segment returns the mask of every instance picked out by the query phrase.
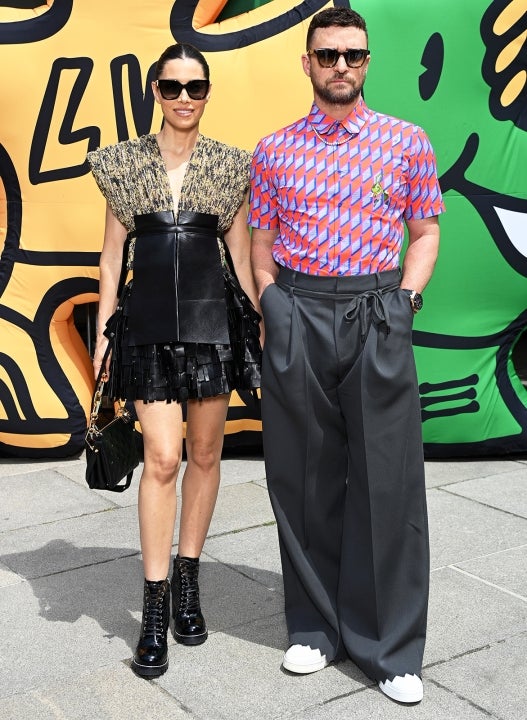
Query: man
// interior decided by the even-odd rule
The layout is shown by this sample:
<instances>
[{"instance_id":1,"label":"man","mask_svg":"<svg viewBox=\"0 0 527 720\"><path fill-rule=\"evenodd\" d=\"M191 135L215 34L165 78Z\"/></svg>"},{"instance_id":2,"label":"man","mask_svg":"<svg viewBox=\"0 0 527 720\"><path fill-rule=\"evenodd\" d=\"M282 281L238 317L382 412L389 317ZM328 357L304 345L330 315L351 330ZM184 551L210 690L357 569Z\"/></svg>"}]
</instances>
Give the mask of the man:
<instances>
[{"instance_id":1,"label":"man","mask_svg":"<svg viewBox=\"0 0 527 720\"><path fill-rule=\"evenodd\" d=\"M361 93L370 59L365 21L355 12L341 7L325 9L311 18L302 65L313 86L314 103L308 116L260 141L253 156L250 222L252 226L252 260L266 327L262 380L262 407L264 450L269 491L278 526L290 647L284 655L283 668L296 673L311 673L348 656L391 698L401 702L420 702L423 694L421 671L426 629L429 567L428 539L419 396L411 341L413 314L422 307L422 292L431 276L440 244L437 215L444 211L433 151L422 128L372 111L364 103ZM401 273L398 262L406 224L409 242Z\"/></svg>"}]
</instances>

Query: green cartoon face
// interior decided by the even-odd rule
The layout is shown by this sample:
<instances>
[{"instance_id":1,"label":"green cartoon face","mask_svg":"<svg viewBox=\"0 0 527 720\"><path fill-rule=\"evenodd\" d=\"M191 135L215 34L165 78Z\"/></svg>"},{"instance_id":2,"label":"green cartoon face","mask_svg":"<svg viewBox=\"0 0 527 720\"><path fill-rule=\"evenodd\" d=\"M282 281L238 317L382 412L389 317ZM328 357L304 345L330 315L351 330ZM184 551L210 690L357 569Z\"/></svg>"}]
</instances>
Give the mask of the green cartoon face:
<instances>
[{"instance_id":1,"label":"green cartoon face","mask_svg":"<svg viewBox=\"0 0 527 720\"><path fill-rule=\"evenodd\" d=\"M441 217L441 248L435 273L426 291L425 310L416 317L414 338L423 412L425 448L430 455L469 455L526 449L526 394L510 361L511 350L527 324L527 78L525 58L527 25L524 3L498 0L478 9L475 3L431 2L423 14L409 1L405 7L369 0L353 6L367 18L372 56L365 95L369 106L423 125L434 146L447 213Z\"/></svg>"}]
</instances>

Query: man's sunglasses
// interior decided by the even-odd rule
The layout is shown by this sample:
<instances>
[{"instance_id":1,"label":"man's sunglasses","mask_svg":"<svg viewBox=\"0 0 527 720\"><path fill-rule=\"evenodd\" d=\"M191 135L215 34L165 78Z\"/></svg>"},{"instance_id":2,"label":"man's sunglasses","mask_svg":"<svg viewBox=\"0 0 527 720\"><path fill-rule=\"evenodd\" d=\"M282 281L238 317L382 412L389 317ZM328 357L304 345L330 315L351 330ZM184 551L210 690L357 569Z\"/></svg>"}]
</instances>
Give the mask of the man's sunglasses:
<instances>
[{"instance_id":1,"label":"man's sunglasses","mask_svg":"<svg viewBox=\"0 0 527 720\"><path fill-rule=\"evenodd\" d=\"M206 96L209 90L210 84L209 80L203 79L192 80L184 84L177 80L169 79L157 79L156 84L162 97L167 100L176 100L181 94L184 88L189 97L194 100L203 100Z\"/></svg>"},{"instance_id":2,"label":"man's sunglasses","mask_svg":"<svg viewBox=\"0 0 527 720\"><path fill-rule=\"evenodd\" d=\"M337 64L341 56L344 57L346 64L349 68L358 68L362 66L371 52L367 49L347 49L342 52L332 48L320 48L307 51L309 55L315 54L321 67L326 68L332 68Z\"/></svg>"}]
</instances>

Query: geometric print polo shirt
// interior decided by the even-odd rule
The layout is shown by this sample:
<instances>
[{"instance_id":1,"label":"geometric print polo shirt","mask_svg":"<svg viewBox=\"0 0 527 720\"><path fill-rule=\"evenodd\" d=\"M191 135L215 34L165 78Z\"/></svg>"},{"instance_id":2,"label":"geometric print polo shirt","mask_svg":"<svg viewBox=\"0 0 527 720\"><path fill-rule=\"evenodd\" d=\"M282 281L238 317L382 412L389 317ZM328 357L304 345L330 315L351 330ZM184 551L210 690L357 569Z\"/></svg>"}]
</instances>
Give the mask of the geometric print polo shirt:
<instances>
[{"instance_id":1,"label":"geometric print polo shirt","mask_svg":"<svg viewBox=\"0 0 527 720\"><path fill-rule=\"evenodd\" d=\"M278 264L310 275L359 275L397 269L404 236L404 221L436 216L445 210L437 176L435 155L426 134L420 127L396 118L370 111L361 97L357 105L343 121L337 121L325 114L314 103L308 116L260 140L254 152L252 161L249 225L256 228L279 230L273 249L273 257Z\"/></svg>"}]
</instances>

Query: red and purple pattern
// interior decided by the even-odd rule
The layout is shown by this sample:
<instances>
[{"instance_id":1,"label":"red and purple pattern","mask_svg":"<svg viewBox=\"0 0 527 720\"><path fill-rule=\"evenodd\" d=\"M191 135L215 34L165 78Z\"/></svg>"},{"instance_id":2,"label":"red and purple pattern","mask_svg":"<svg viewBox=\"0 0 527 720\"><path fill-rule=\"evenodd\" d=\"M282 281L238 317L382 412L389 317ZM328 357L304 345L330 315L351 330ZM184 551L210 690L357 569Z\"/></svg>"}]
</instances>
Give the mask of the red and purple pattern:
<instances>
[{"instance_id":1,"label":"red and purple pattern","mask_svg":"<svg viewBox=\"0 0 527 720\"><path fill-rule=\"evenodd\" d=\"M355 275L385 271L397 268L404 235L404 220L420 219L440 214L444 209L433 150L424 131L416 125L371 111L362 100L343 122L336 121L326 115L314 104L308 116L261 140L256 147L252 161L249 224L255 228L280 230L273 248L274 259L281 265L305 273L317 275Z\"/></svg>"}]
</instances>

